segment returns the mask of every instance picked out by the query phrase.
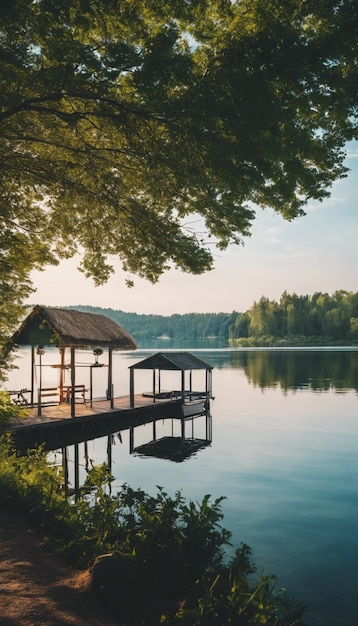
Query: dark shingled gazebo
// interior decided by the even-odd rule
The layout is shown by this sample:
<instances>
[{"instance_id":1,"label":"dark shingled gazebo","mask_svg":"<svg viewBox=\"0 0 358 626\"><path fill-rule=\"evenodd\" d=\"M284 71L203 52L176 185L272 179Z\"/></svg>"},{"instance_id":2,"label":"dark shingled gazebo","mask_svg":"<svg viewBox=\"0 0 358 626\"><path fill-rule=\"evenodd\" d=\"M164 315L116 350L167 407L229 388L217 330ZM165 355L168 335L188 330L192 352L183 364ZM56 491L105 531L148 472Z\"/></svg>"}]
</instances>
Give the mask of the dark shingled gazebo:
<instances>
[{"instance_id":1,"label":"dark shingled gazebo","mask_svg":"<svg viewBox=\"0 0 358 626\"><path fill-rule=\"evenodd\" d=\"M130 367L130 398L131 406L134 407L134 371L140 369L153 370L153 400L162 397L166 397L166 392L162 392L160 386L160 371L176 371L181 372L181 391L171 391L170 396L174 394L182 398L183 404L186 396L193 398L194 396L212 398L212 371L213 367L192 354L187 352L159 352L131 366ZM192 370L205 370L205 391L198 392L192 391L192 378L191 374ZM185 389L185 371L190 371L190 375L189 390ZM158 371L158 382L159 388L156 392L156 371Z\"/></svg>"},{"instance_id":2,"label":"dark shingled gazebo","mask_svg":"<svg viewBox=\"0 0 358 626\"><path fill-rule=\"evenodd\" d=\"M81 347L108 347L108 385L107 396L113 406L112 363L112 350L132 350L137 348L133 339L124 329L111 319L103 315L84 312L75 310L44 307L36 305L11 340L16 345L28 345L32 347L31 405L33 404L34 382L35 346L39 346L36 353L41 354L44 346L57 346L61 354L61 368L64 368L64 354L66 348L70 348L71 352L71 416L75 417L75 349ZM41 414L41 402L38 410ZM39 395L41 399L41 388Z\"/></svg>"}]
</instances>

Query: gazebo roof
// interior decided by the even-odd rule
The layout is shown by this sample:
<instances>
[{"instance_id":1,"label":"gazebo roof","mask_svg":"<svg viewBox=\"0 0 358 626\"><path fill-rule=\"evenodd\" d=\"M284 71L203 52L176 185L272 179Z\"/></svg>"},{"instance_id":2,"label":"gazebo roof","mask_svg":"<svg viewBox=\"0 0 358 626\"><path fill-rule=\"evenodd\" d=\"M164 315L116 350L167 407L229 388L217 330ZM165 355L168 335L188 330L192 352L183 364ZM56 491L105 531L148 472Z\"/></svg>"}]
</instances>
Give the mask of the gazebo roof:
<instances>
[{"instance_id":1,"label":"gazebo roof","mask_svg":"<svg viewBox=\"0 0 358 626\"><path fill-rule=\"evenodd\" d=\"M177 370L182 371L186 370L203 369L210 371L214 368L189 352L159 352L133 365L128 369L140 369Z\"/></svg>"},{"instance_id":2,"label":"gazebo roof","mask_svg":"<svg viewBox=\"0 0 358 626\"><path fill-rule=\"evenodd\" d=\"M118 324L106 316L74 310L45 307L37 305L24 321L19 329L12 338L13 343L19 345L42 345L64 347L76 347L99 346L125 350L136 349L136 345L132 337Z\"/></svg>"}]
</instances>

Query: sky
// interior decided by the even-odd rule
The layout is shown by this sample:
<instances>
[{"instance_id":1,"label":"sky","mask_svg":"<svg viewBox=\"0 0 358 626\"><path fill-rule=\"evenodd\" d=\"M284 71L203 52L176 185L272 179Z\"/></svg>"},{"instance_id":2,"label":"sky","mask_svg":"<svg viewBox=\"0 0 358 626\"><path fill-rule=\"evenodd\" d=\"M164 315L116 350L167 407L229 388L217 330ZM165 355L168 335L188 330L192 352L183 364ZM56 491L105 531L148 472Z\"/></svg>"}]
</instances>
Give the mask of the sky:
<instances>
[{"instance_id":1,"label":"sky","mask_svg":"<svg viewBox=\"0 0 358 626\"><path fill-rule=\"evenodd\" d=\"M114 275L105 286L95 287L92 279L87 279L77 269L80 257L65 261L56 267L48 267L44 272L34 271L31 276L36 290L29 298L28 303L50 306L89 305L143 314L157 314L164 315L209 312L244 312L263 296L278 301L285 290L290 294L311 295L316 292L332 293L338 289L358 292L358 142L348 145L346 163L350 171L347 177L336 182L331 189L331 196L320 203L312 202L305 207L306 215L289 222L271 210L258 209L250 238L246 238L244 246L232 246L225 251L218 251L215 255L215 269L200 276L194 276L173 269L165 273L156 285L139 278L134 278L135 286L129 289L125 283L126 275L118 264Z\"/></svg>"}]
</instances>

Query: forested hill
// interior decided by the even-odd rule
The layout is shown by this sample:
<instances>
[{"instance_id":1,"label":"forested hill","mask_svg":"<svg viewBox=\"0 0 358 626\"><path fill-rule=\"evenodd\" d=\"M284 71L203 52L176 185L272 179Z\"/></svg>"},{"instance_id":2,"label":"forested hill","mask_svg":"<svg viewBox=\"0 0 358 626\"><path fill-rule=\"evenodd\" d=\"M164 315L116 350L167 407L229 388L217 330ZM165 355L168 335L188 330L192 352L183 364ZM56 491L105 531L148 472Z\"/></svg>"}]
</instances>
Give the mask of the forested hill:
<instances>
[{"instance_id":1,"label":"forested hill","mask_svg":"<svg viewBox=\"0 0 358 626\"><path fill-rule=\"evenodd\" d=\"M168 316L129 313L114 309L89 306L79 306L69 307L84 311L103 314L113 319L131 334L139 346L142 340L150 340L164 337L178 341L183 340L198 340L217 338L232 346L287 345L325 345L358 344L358 293L340 290L330 294L317 292L311 296L283 293L279 302L263 297L244 313L205 313L175 314Z\"/></svg>"},{"instance_id":2,"label":"forested hill","mask_svg":"<svg viewBox=\"0 0 358 626\"><path fill-rule=\"evenodd\" d=\"M263 297L244 313L237 316L235 323L230 329L230 345L237 345L312 345L346 345L358 343L358 293L349 292L344 290L339 290L331 294L317 292L312 295L303 295L289 294L285 291L281 296L279 302Z\"/></svg>"},{"instance_id":3,"label":"forested hill","mask_svg":"<svg viewBox=\"0 0 358 626\"><path fill-rule=\"evenodd\" d=\"M169 316L164 316L151 314L147 315L127 312L110 308L77 305L70 308L92 313L102 314L112 319L120 325L134 338L139 346L142 339L148 340L163 337L179 340L184 339L198 339L217 338L228 340L230 327L234 324L239 313L235 311L231 313L193 313L180 315L176 314Z\"/></svg>"}]
</instances>

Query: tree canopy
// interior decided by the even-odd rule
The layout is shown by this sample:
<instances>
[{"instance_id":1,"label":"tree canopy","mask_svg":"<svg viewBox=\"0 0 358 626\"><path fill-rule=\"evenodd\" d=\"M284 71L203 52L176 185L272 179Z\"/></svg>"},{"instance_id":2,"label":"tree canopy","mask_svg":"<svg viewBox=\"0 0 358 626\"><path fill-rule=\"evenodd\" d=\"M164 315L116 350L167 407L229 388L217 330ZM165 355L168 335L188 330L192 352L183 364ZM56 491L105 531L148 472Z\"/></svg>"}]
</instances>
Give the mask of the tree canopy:
<instances>
[{"instance_id":1,"label":"tree canopy","mask_svg":"<svg viewBox=\"0 0 358 626\"><path fill-rule=\"evenodd\" d=\"M195 274L212 268L215 246L223 249L249 235L256 207L271 207L289 220L303 214L306 201L325 197L332 182L345 174L344 149L346 141L357 137L357 2L350 0L192 0L188 2L129 0L2 0L0 7L1 93L0 97L1 273L1 316L13 315L31 289L30 271L83 251L82 271L100 285L112 272L111 258L119 258L128 276L139 275L155 282L165 269L172 265Z\"/></svg>"}]
</instances>

